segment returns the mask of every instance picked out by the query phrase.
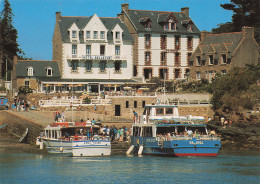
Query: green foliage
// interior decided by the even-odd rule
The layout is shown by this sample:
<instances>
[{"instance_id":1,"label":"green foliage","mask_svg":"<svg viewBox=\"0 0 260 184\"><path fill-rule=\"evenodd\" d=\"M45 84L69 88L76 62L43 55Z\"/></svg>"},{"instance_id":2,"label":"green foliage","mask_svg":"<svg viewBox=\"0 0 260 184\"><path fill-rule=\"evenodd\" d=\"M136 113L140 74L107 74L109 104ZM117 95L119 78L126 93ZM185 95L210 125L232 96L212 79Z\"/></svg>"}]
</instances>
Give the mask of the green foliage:
<instances>
[{"instance_id":1,"label":"green foliage","mask_svg":"<svg viewBox=\"0 0 260 184\"><path fill-rule=\"evenodd\" d=\"M176 90L177 92L192 93L201 93L208 92L208 88L209 84L207 80L203 78L201 79L203 80L197 81L193 81L189 82L185 81L177 82L176 85Z\"/></svg>"},{"instance_id":2,"label":"green foliage","mask_svg":"<svg viewBox=\"0 0 260 184\"><path fill-rule=\"evenodd\" d=\"M256 84L257 81L260 80L260 65L255 66L248 66L245 68L235 68L225 75L216 75L215 79L212 82L209 86L208 91L213 94L211 101L214 110L220 110L227 113L234 111L238 112L244 108L248 109L252 109L255 103L251 99L253 97L257 98L257 91L259 91L258 87Z\"/></svg>"},{"instance_id":3,"label":"green foliage","mask_svg":"<svg viewBox=\"0 0 260 184\"><path fill-rule=\"evenodd\" d=\"M91 99L89 97L85 97L87 98L84 98L84 103L86 104L90 104L91 103Z\"/></svg>"},{"instance_id":4,"label":"green foliage","mask_svg":"<svg viewBox=\"0 0 260 184\"><path fill-rule=\"evenodd\" d=\"M219 5L224 9L233 11L232 22L228 22L223 24L219 24L217 28L212 29L213 34L214 33L219 33L232 32L241 31L242 26L248 26L255 27L255 38L260 44L260 20L259 22L260 16L260 1L258 0L230 0L230 3L223 4Z\"/></svg>"},{"instance_id":5,"label":"green foliage","mask_svg":"<svg viewBox=\"0 0 260 184\"><path fill-rule=\"evenodd\" d=\"M4 86L0 86L0 91L6 91L6 88Z\"/></svg>"},{"instance_id":6,"label":"green foliage","mask_svg":"<svg viewBox=\"0 0 260 184\"><path fill-rule=\"evenodd\" d=\"M166 92L173 92L174 82L175 81L165 81L162 79L157 78L159 77L154 77L148 82L150 83L154 83L154 85L152 85L149 87L150 91L156 91L163 92L164 87L165 85Z\"/></svg>"},{"instance_id":7,"label":"green foliage","mask_svg":"<svg viewBox=\"0 0 260 184\"><path fill-rule=\"evenodd\" d=\"M25 86L23 86L19 88L18 93L21 94L31 93L34 91L30 88Z\"/></svg>"}]
</instances>

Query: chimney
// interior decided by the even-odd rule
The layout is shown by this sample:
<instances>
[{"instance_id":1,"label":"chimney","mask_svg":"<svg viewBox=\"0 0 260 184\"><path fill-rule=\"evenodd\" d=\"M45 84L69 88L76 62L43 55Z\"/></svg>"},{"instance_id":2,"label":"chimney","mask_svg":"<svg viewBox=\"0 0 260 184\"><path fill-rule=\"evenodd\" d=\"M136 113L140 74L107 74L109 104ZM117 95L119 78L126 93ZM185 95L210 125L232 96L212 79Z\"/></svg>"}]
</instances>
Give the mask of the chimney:
<instances>
[{"instance_id":1,"label":"chimney","mask_svg":"<svg viewBox=\"0 0 260 184\"><path fill-rule=\"evenodd\" d=\"M242 27L243 37L246 38L252 38L253 40L254 36L254 27L244 27L246 26Z\"/></svg>"},{"instance_id":2,"label":"chimney","mask_svg":"<svg viewBox=\"0 0 260 184\"><path fill-rule=\"evenodd\" d=\"M188 18L189 16L189 7L184 7L182 8L181 9L181 13L185 14Z\"/></svg>"},{"instance_id":3,"label":"chimney","mask_svg":"<svg viewBox=\"0 0 260 184\"><path fill-rule=\"evenodd\" d=\"M60 21L61 19L61 12L56 12L56 21Z\"/></svg>"},{"instance_id":4,"label":"chimney","mask_svg":"<svg viewBox=\"0 0 260 184\"><path fill-rule=\"evenodd\" d=\"M205 31L201 31L201 37L200 41L202 42L208 34L211 34L211 32Z\"/></svg>"},{"instance_id":5,"label":"chimney","mask_svg":"<svg viewBox=\"0 0 260 184\"><path fill-rule=\"evenodd\" d=\"M121 10L123 13L123 9L126 13L128 13L129 5L128 3L123 3L125 4L121 4Z\"/></svg>"}]
</instances>

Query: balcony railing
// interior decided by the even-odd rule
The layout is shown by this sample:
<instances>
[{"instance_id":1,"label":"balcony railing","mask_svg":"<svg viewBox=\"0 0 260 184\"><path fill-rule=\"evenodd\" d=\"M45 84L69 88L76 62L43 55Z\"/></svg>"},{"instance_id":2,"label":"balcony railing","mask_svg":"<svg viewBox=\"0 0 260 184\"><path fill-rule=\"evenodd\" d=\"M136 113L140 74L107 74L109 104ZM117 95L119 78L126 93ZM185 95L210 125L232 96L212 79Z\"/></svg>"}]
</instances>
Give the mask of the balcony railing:
<instances>
[{"instance_id":1,"label":"balcony railing","mask_svg":"<svg viewBox=\"0 0 260 184\"><path fill-rule=\"evenodd\" d=\"M104 55L67 55L67 59L72 60L72 59L76 59L83 60L81 59L92 60L126 60L126 56L124 55L114 55L110 56Z\"/></svg>"}]
</instances>

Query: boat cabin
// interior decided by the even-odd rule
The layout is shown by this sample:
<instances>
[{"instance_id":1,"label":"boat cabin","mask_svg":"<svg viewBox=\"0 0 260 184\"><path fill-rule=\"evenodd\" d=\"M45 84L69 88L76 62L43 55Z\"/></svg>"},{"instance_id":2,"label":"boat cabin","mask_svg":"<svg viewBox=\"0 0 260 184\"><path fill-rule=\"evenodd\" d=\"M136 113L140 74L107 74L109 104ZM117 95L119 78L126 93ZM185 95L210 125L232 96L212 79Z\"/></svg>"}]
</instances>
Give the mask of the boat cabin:
<instances>
[{"instance_id":1,"label":"boat cabin","mask_svg":"<svg viewBox=\"0 0 260 184\"><path fill-rule=\"evenodd\" d=\"M202 135L208 135L208 131L207 130L206 125L202 124L159 124L157 125L134 125L132 131L132 136L137 137L137 136L144 137L156 137L160 135L166 135L175 136L188 135L188 131L192 131L193 134Z\"/></svg>"}]
</instances>

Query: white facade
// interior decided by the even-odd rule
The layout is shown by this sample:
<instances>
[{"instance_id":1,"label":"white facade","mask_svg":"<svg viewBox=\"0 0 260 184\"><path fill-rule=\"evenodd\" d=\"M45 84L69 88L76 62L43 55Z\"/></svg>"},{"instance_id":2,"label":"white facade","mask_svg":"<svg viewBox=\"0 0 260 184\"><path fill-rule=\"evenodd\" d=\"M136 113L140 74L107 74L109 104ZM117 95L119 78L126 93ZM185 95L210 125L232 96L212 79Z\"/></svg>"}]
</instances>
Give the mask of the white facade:
<instances>
[{"instance_id":1,"label":"white facade","mask_svg":"<svg viewBox=\"0 0 260 184\"><path fill-rule=\"evenodd\" d=\"M122 39L124 30L117 24L113 27L112 31L113 39L108 40L107 36L109 31L97 15L95 13L87 23L83 29L78 28L74 22L68 30L70 37L70 43L63 43L62 46L63 63L62 68L62 78L69 79L67 78L82 79L132 79L132 71L133 67L132 62L133 61L132 56L133 55L132 51L133 45L132 41L126 41ZM83 36L83 41L78 37Z\"/></svg>"}]
</instances>

